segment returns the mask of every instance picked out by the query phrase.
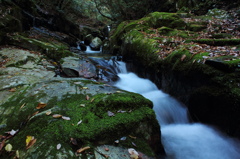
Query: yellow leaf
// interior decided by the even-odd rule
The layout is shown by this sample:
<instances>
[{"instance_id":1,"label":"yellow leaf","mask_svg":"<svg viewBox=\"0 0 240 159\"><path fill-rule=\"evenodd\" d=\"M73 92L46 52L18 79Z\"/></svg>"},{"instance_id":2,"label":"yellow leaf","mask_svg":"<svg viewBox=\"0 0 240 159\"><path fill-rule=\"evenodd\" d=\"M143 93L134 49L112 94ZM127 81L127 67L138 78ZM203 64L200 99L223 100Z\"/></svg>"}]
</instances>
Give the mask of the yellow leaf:
<instances>
[{"instance_id":1,"label":"yellow leaf","mask_svg":"<svg viewBox=\"0 0 240 159\"><path fill-rule=\"evenodd\" d=\"M26 146L28 146L30 142L30 141L34 139L34 136L27 136L26 139Z\"/></svg>"},{"instance_id":2,"label":"yellow leaf","mask_svg":"<svg viewBox=\"0 0 240 159\"><path fill-rule=\"evenodd\" d=\"M7 144L5 147L5 149L7 152L11 152L12 150L12 145L11 144Z\"/></svg>"}]
</instances>

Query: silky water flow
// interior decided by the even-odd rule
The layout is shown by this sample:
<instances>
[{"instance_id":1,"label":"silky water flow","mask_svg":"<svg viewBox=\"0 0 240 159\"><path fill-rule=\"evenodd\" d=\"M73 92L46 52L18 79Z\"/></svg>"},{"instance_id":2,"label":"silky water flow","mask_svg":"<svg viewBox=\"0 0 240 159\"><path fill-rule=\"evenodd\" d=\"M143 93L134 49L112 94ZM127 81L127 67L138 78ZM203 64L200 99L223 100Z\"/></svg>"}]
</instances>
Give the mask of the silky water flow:
<instances>
[{"instance_id":1,"label":"silky water flow","mask_svg":"<svg viewBox=\"0 0 240 159\"><path fill-rule=\"evenodd\" d=\"M167 155L167 159L240 159L240 146L239 141L231 138L223 134L215 128L199 123L189 123L187 115L187 110L185 106L169 95L158 89L156 85L149 80L138 77L137 75L131 72L127 72L126 68L126 64L123 62L118 62L118 70L118 75L120 79L115 83L115 86L121 89L132 92L138 93L142 95L152 101L154 105L153 109L154 109L158 121L161 126L162 143Z\"/></svg>"}]
</instances>

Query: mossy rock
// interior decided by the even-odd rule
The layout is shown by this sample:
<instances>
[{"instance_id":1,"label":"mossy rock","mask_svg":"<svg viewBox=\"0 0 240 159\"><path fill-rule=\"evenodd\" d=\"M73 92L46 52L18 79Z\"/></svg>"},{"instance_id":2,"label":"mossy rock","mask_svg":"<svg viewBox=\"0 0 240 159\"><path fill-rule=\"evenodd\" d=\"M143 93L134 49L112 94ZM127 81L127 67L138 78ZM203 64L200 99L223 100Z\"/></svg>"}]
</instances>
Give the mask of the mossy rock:
<instances>
[{"instance_id":1,"label":"mossy rock","mask_svg":"<svg viewBox=\"0 0 240 159\"><path fill-rule=\"evenodd\" d=\"M152 67L155 65L158 60L158 57L157 52L159 51L158 48L158 44L159 46L158 40L147 38L140 32L135 30L129 32L124 36L125 42L124 40L123 47L125 51L126 49L126 53L128 52L128 54L127 54L123 54L129 57L133 60L137 61L145 65L145 66Z\"/></svg>"},{"instance_id":2,"label":"mossy rock","mask_svg":"<svg viewBox=\"0 0 240 159\"><path fill-rule=\"evenodd\" d=\"M150 26L154 28L159 28L163 26L171 28L181 29L185 29L186 25L186 23L175 13L158 12L153 12L155 13L151 13L146 17L149 17L149 19L147 19L147 21L149 25Z\"/></svg>"},{"instance_id":3,"label":"mossy rock","mask_svg":"<svg viewBox=\"0 0 240 159\"><path fill-rule=\"evenodd\" d=\"M29 50L42 52L44 54L49 58L52 59L59 61L61 58L73 55L69 50L69 46L63 43L58 42L54 41L53 42L49 41L41 40L33 38L29 38L28 36L18 34L14 35L14 34L8 36L8 44L10 44L24 48Z\"/></svg>"},{"instance_id":4,"label":"mossy rock","mask_svg":"<svg viewBox=\"0 0 240 159\"><path fill-rule=\"evenodd\" d=\"M23 87L17 90L22 93L17 93L11 99L0 106L1 113L0 134L12 130L18 130L18 133L6 142L13 145L14 149L19 151L21 158L59 158L59 155L68 158L86 158L89 152L93 152L96 146L104 144L114 144L114 141L125 136L126 140L120 142L118 145L127 148L132 147L132 143L137 145L136 150L140 151L150 156L152 156L161 149L160 144L160 128L153 110L152 102L138 94L122 91L111 93L102 93L93 95L89 94L90 100L86 100L85 90L83 88L81 93L66 94L60 98L53 95L48 95L43 92L31 95L31 90L35 90L45 83L41 83L30 87ZM34 136L36 142L31 148L26 149L26 136ZM78 157L75 154L76 150L85 146L92 147ZM39 100L47 100L46 107L39 109L35 108L38 106ZM65 117L69 117L69 121L62 118L54 118L52 114L59 114ZM8 158L9 153L3 152L0 156ZM71 138L77 141L77 145L71 143ZM93 83L86 84L90 90ZM55 147L61 143L61 149L59 150ZM79 89L73 80L72 85ZM100 84L93 84L97 86L105 87ZM46 115L47 112L51 112L51 115Z\"/></svg>"},{"instance_id":5,"label":"mossy rock","mask_svg":"<svg viewBox=\"0 0 240 159\"><path fill-rule=\"evenodd\" d=\"M212 38L218 39L231 38L234 36L228 33L217 33L219 34L214 34L213 33Z\"/></svg>"}]
</instances>

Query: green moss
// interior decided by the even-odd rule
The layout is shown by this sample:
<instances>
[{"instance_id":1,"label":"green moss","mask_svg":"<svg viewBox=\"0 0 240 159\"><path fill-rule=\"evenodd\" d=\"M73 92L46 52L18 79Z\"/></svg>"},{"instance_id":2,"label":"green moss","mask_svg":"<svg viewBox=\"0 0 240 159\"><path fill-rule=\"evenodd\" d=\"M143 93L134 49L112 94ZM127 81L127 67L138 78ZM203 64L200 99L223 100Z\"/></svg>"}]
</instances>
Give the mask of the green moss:
<instances>
[{"instance_id":1,"label":"green moss","mask_svg":"<svg viewBox=\"0 0 240 159\"><path fill-rule=\"evenodd\" d=\"M145 66L154 67L154 66L158 60L157 51L158 53L158 44L159 46L158 40L146 38L144 36L141 32L134 30L132 30L126 34L124 38L125 40L124 42L127 47L126 48L129 52L133 53L137 60L141 63L145 65Z\"/></svg>"},{"instance_id":2,"label":"green moss","mask_svg":"<svg viewBox=\"0 0 240 159\"><path fill-rule=\"evenodd\" d=\"M145 123L146 126L153 125L155 130L159 130L159 126L157 123L154 112L152 109L152 102L144 98L138 94L127 92L112 94L98 94L90 98L95 100L86 100L86 95L66 95L61 101L57 101L57 97L50 100L45 108L39 110L36 109L38 99L45 94L30 97L26 97L24 92L19 96L14 98L1 106L3 109L0 119L8 119L6 123L7 126L1 130L1 134L12 129L16 130L19 129L19 134L8 141L23 154L23 157L28 157L32 158L35 154L39 157L46 157L47 153L43 151L51 150L48 155L52 156L56 156L56 145L60 143L67 148L71 150L69 142L71 138L77 139L85 145L101 142L107 144L112 144L115 140L127 135L137 136L138 140L133 142L138 145L139 150L151 155L154 155L147 143L147 138L145 129L138 129L141 127L138 123ZM34 136L37 140L37 141L34 145L36 152L25 152L25 140L28 135ZM59 114L68 117L72 120L64 120L61 118L54 118L50 115L46 115L45 112L51 110L52 114ZM10 104L12 107L11 113L7 115L4 108L8 109ZM132 138L122 144L125 145L131 146ZM109 116L108 111L114 112L115 116ZM39 111L39 113L33 116L32 115L35 111ZM18 108L25 103L27 104L21 109ZM11 114L12 118L8 118L4 115L10 116ZM81 107L80 104L85 104L85 107ZM120 110L126 112L117 112ZM82 120L81 124L77 123ZM53 151L50 147L54 147Z\"/></svg>"},{"instance_id":3,"label":"green moss","mask_svg":"<svg viewBox=\"0 0 240 159\"><path fill-rule=\"evenodd\" d=\"M149 26L156 28L159 28L164 26L166 27L180 29L184 29L186 26L185 22L175 13L159 12L152 12L154 13L150 13L147 17L151 17L148 19L147 19Z\"/></svg>"},{"instance_id":4,"label":"green moss","mask_svg":"<svg viewBox=\"0 0 240 159\"><path fill-rule=\"evenodd\" d=\"M196 40L192 39L192 40L190 39L185 41L187 42L191 41L197 43L206 44L214 46L222 46L235 45L239 45L240 43L240 39L200 39Z\"/></svg>"},{"instance_id":5,"label":"green moss","mask_svg":"<svg viewBox=\"0 0 240 159\"><path fill-rule=\"evenodd\" d=\"M187 29L191 31L198 32L203 30L207 28L207 26L206 25L194 24L189 24L187 28Z\"/></svg>"},{"instance_id":6,"label":"green moss","mask_svg":"<svg viewBox=\"0 0 240 159\"><path fill-rule=\"evenodd\" d=\"M30 50L39 51L43 52L45 55L52 59L60 60L61 58L72 55L72 53L68 50L68 46L62 43L41 41L41 40L29 38L24 36L25 35L14 35L10 37L10 43L14 45L26 48Z\"/></svg>"}]
</instances>

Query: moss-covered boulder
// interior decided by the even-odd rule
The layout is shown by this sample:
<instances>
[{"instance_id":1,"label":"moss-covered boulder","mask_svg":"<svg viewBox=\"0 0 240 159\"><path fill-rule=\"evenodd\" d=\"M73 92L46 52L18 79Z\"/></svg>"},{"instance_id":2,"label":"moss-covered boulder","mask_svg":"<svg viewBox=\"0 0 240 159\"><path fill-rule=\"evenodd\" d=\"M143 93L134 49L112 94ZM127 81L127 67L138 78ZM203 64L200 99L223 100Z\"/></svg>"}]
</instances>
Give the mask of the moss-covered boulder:
<instances>
[{"instance_id":1,"label":"moss-covered boulder","mask_svg":"<svg viewBox=\"0 0 240 159\"><path fill-rule=\"evenodd\" d=\"M87 152L77 155L84 156L93 151L97 145L108 144L114 144L115 140L118 140L126 135L126 140L120 141L119 146L128 147L133 147L132 142L137 146L137 150L154 157L154 150L159 151L160 132L159 126L156 120L152 107L152 103L141 96L137 94L125 92L116 92L116 88L108 89L108 93L102 93L95 95L98 89L105 89L105 87L98 84L85 84L78 81L67 81L63 83L55 80L45 83L37 84L32 87L24 87L18 88L17 92L22 94L13 96L10 100L1 105L1 135L5 132L13 130L18 132L5 142L14 146L14 151L18 150L20 157L27 158L35 158L35 156L46 158L54 158L60 156L64 156L68 158L80 158L75 155L76 150L87 146L91 147ZM36 143L26 150L26 140L27 136L34 136ZM55 95L56 87L61 88L61 85L68 89ZM46 85L50 91L44 90L36 91L37 88L42 88ZM3 151L2 156L6 157L10 155ZM56 148L59 143L63 147L59 150ZM40 106L39 102L47 104L46 106ZM71 143L72 138L76 143ZM70 89L74 92L69 93Z\"/></svg>"},{"instance_id":2,"label":"moss-covered boulder","mask_svg":"<svg viewBox=\"0 0 240 159\"><path fill-rule=\"evenodd\" d=\"M48 58L53 59L57 61L59 61L61 58L72 55L72 54L69 50L69 46L66 44L55 40L55 41L43 39L38 39L24 35L25 34L19 35L21 34L11 34L13 35L9 35L8 38L7 43L12 45L16 46L30 50L37 51L39 51L45 54Z\"/></svg>"}]
</instances>

